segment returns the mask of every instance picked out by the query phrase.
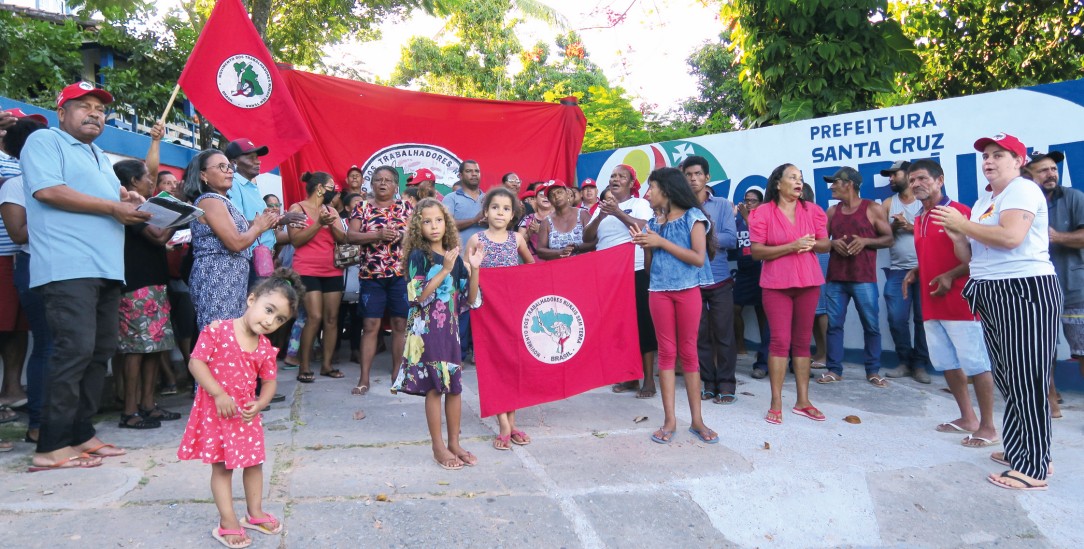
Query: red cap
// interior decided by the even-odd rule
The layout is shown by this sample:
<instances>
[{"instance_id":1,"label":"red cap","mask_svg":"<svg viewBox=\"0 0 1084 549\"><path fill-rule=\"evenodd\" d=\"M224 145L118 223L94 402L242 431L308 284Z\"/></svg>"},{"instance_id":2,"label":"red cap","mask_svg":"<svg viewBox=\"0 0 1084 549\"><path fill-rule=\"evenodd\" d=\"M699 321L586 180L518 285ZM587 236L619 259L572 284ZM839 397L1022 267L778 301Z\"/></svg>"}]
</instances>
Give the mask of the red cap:
<instances>
[{"instance_id":1,"label":"red cap","mask_svg":"<svg viewBox=\"0 0 1084 549\"><path fill-rule=\"evenodd\" d=\"M518 195L519 200L524 200L527 198L536 196L536 190L531 190L524 188Z\"/></svg>"},{"instance_id":2,"label":"red cap","mask_svg":"<svg viewBox=\"0 0 1084 549\"><path fill-rule=\"evenodd\" d=\"M584 180L583 180L580 185L581 189L587 187L596 187L597 189L597 185L594 179L589 178Z\"/></svg>"},{"instance_id":3,"label":"red cap","mask_svg":"<svg viewBox=\"0 0 1084 549\"><path fill-rule=\"evenodd\" d=\"M1026 165L1028 159L1026 147L1019 139L1011 135L1002 133L998 133L992 137L984 137L977 140L974 144L974 148L979 152L983 152L987 145L993 143L1013 153L1022 158Z\"/></svg>"},{"instance_id":4,"label":"red cap","mask_svg":"<svg viewBox=\"0 0 1084 549\"><path fill-rule=\"evenodd\" d=\"M545 194L548 200L550 191L557 188L563 188L567 189L569 188L567 184L560 180L551 180L542 186L540 190ZM538 190L536 189L536 195Z\"/></svg>"},{"instance_id":5,"label":"red cap","mask_svg":"<svg viewBox=\"0 0 1084 549\"><path fill-rule=\"evenodd\" d=\"M32 114L28 115L18 108L12 108L2 111L12 114L16 119L23 118L27 118L35 121L40 123L44 125L48 125L48 121L46 117L40 114Z\"/></svg>"},{"instance_id":6,"label":"red cap","mask_svg":"<svg viewBox=\"0 0 1084 549\"><path fill-rule=\"evenodd\" d=\"M430 169L422 168L416 171L407 178L407 186L414 186L427 181L436 183L436 176Z\"/></svg>"},{"instance_id":7,"label":"red cap","mask_svg":"<svg viewBox=\"0 0 1084 549\"><path fill-rule=\"evenodd\" d=\"M356 171L360 173L362 173L361 169L357 164L353 165L347 170L346 175L348 176L351 172Z\"/></svg>"},{"instance_id":8,"label":"red cap","mask_svg":"<svg viewBox=\"0 0 1084 549\"><path fill-rule=\"evenodd\" d=\"M111 104L114 100L113 96L108 92L95 86L88 82L82 81L70 85L66 87L58 94L57 103L57 107L62 106L67 101L88 95L92 95L100 99L104 104Z\"/></svg>"}]
</instances>

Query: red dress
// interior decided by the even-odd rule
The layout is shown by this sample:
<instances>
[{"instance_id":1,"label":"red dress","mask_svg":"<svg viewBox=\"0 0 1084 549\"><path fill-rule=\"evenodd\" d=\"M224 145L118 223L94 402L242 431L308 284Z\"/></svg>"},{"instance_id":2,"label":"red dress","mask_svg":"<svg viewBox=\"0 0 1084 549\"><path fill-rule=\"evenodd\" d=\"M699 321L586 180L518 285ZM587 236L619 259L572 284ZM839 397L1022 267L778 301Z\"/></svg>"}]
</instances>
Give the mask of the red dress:
<instances>
[{"instance_id":1,"label":"red dress","mask_svg":"<svg viewBox=\"0 0 1084 549\"><path fill-rule=\"evenodd\" d=\"M233 418L220 418L212 397L202 387L198 388L191 413L177 455L180 460L200 459L206 463L224 462L227 469L245 468L263 463L265 459L264 436L260 413L249 423L244 423L240 411L245 404L255 400L256 375L265 380L275 379L277 349L261 334L256 350L252 352L245 352L236 340L233 320L210 323L201 333L190 357L205 362L216 380L237 405L238 411Z\"/></svg>"}]
</instances>

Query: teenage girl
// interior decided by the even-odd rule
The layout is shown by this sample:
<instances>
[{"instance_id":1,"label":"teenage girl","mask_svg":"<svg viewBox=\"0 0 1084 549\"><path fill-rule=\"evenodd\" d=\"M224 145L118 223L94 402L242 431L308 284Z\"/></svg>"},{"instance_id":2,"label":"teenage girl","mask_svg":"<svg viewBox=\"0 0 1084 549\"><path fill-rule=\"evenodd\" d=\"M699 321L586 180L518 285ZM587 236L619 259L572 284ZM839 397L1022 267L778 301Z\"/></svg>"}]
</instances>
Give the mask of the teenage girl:
<instances>
[{"instance_id":1,"label":"teenage girl","mask_svg":"<svg viewBox=\"0 0 1084 549\"><path fill-rule=\"evenodd\" d=\"M455 220L441 203L429 197L419 202L410 219L405 247L408 311L406 340L402 366L391 390L425 397L426 418L431 437L434 459L443 469L456 470L477 464L477 458L459 445L461 417L461 354L458 323L459 315L469 308L476 308L482 304L478 286L478 269L484 252L479 248L468 255L469 267L459 256L460 249ZM444 404L449 442L445 446L441 433L441 395L446 395Z\"/></svg>"},{"instance_id":2,"label":"teenage girl","mask_svg":"<svg viewBox=\"0 0 1084 549\"><path fill-rule=\"evenodd\" d=\"M189 369L198 386L192 411L177 454L181 460L199 459L212 465L211 491L220 515L219 525L212 530L212 536L226 547L236 548L247 547L252 541L245 533L243 527L271 535L281 533L283 526L279 520L262 510L263 463L265 458L264 436L259 412L267 406L276 390L276 350L265 336L276 330L297 313L298 294L304 292L299 276L293 270L280 268L253 289L247 299L247 309L241 318L211 322L202 332L192 352ZM243 468L243 482L247 507L246 517L239 521L233 508L232 475L236 468ZM256 377L262 378L263 388L259 397L255 397Z\"/></svg>"},{"instance_id":3,"label":"teenage girl","mask_svg":"<svg viewBox=\"0 0 1084 549\"><path fill-rule=\"evenodd\" d=\"M472 236L467 245L469 255L481 249L484 256L480 264L481 268L518 266L521 258L524 263L534 263L534 259L525 240L515 232L508 230L512 220L516 217L519 206L515 195L507 188L499 187L488 191L483 202L483 215L488 225L487 229ZM532 441L527 434L515 427L515 409L509 412L497 414L499 425L499 435L494 439L493 447L498 450L510 450L510 444L527 445Z\"/></svg>"},{"instance_id":4,"label":"teenage girl","mask_svg":"<svg viewBox=\"0 0 1084 549\"><path fill-rule=\"evenodd\" d=\"M650 173L648 200L653 208L661 214L649 222L644 230L634 227L630 230L634 242L645 250L645 265L649 273L649 304L658 343L658 364L664 411L664 425L651 436L653 441L662 444L670 443L676 427L675 402L675 357L681 356L692 422L688 431L705 443L712 444L718 443L718 435L704 424L701 412L699 365L697 350L697 338L702 306L699 286L710 284L711 280L708 250L715 250L714 233L708 230L710 223L681 171L674 168L662 168Z\"/></svg>"}]
</instances>

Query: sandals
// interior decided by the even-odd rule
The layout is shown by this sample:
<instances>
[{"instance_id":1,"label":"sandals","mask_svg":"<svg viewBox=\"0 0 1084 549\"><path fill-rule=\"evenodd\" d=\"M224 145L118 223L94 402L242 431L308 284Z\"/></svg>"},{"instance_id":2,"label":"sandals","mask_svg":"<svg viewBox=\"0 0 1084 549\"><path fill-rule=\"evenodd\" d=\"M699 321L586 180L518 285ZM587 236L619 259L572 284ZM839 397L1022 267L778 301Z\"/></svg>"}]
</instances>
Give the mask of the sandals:
<instances>
[{"instance_id":1,"label":"sandals","mask_svg":"<svg viewBox=\"0 0 1084 549\"><path fill-rule=\"evenodd\" d=\"M344 374L338 369L332 369L331 371L325 372L321 371L320 374L321 376L333 378L338 379L344 377Z\"/></svg>"},{"instance_id":2,"label":"sandals","mask_svg":"<svg viewBox=\"0 0 1084 549\"><path fill-rule=\"evenodd\" d=\"M438 460L434 457L434 461L442 468L446 470L461 470L464 466L463 462L457 457L453 456L453 457L443 461Z\"/></svg>"},{"instance_id":3,"label":"sandals","mask_svg":"<svg viewBox=\"0 0 1084 549\"><path fill-rule=\"evenodd\" d=\"M248 547L252 544L252 539L246 536L244 529L227 530L219 526L212 529L211 533L212 537L226 547L233 549L240 549ZM239 536L243 538L241 542L236 542L232 544L226 540L226 536Z\"/></svg>"},{"instance_id":4,"label":"sandals","mask_svg":"<svg viewBox=\"0 0 1084 549\"><path fill-rule=\"evenodd\" d=\"M493 448L497 450L503 451L507 451L511 449L510 445L511 439L511 435L497 435L494 440L493 444Z\"/></svg>"},{"instance_id":5,"label":"sandals","mask_svg":"<svg viewBox=\"0 0 1084 549\"><path fill-rule=\"evenodd\" d=\"M840 382L844 379L841 376L832 372L823 373L816 381L819 384L827 384Z\"/></svg>"},{"instance_id":6,"label":"sandals","mask_svg":"<svg viewBox=\"0 0 1084 549\"><path fill-rule=\"evenodd\" d=\"M871 375L867 377L867 381L874 386L878 388L887 388L888 384L886 379L878 375Z\"/></svg>"},{"instance_id":7,"label":"sandals","mask_svg":"<svg viewBox=\"0 0 1084 549\"><path fill-rule=\"evenodd\" d=\"M80 454L72 457L62 459L50 465L32 465L27 469L28 473L54 470L80 468L78 469L98 467L102 465L103 461L99 458L85 454Z\"/></svg>"},{"instance_id":8,"label":"sandals","mask_svg":"<svg viewBox=\"0 0 1084 549\"><path fill-rule=\"evenodd\" d=\"M769 409L765 417L765 421L771 424L778 425L782 423L782 413L781 409L777 410Z\"/></svg>"},{"instance_id":9,"label":"sandals","mask_svg":"<svg viewBox=\"0 0 1084 549\"><path fill-rule=\"evenodd\" d=\"M357 396L362 396L366 395L369 389L368 385L359 385L351 390L351 394Z\"/></svg>"},{"instance_id":10,"label":"sandals","mask_svg":"<svg viewBox=\"0 0 1084 549\"><path fill-rule=\"evenodd\" d=\"M1007 470L997 476L991 475L986 478L990 483L1001 488L1013 490L1030 491L1044 491L1048 489L1048 484L1033 484L1020 476L1011 474L1016 471ZM1008 479L1020 484L1016 485L1009 484L999 479Z\"/></svg>"},{"instance_id":11,"label":"sandals","mask_svg":"<svg viewBox=\"0 0 1084 549\"><path fill-rule=\"evenodd\" d=\"M315 380L315 373L311 372L307 372L299 373L296 377L296 381L303 383L313 383Z\"/></svg>"},{"instance_id":12,"label":"sandals","mask_svg":"<svg viewBox=\"0 0 1084 549\"><path fill-rule=\"evenodd\" d=\"M145 417L139 412L129 415L121 414L120 418L119 427L122 428L142 430L145 429L152 429L161 427L161 422L158 420ZM140 420L134 423L129 423L134 419Z\"/></svg>"},{"instance_id":13,"label":"sandals","mask_svg":"<svg viewBox=\"0 0 1084 549\"><path fill-rule=\"evenodd\" d=\"M139 407L139 411L141 415L147 418L160 421L168 421L177 420L181 418L183 414L162 409L157 403L154 408L150 410L145 410Z\"/></svg>"},{"instance_id":14,"label":"sandals","mask_svg":"<svg viewBox=\"0 0 1084 549\"><path fill-rule=\"evenodd\" d=\"M656 397L656 390L651 390L649 391L641 389L637 391L636 398L639 399L650 399Z\"/></svg>"},{"instance_id":15,"label":"sandals","mask_svg":"<svg viewBox=\"0 0 1084 549\"><path fill-rule=\"evenodd\" d=\"M112 444L104 443L86 450L83 453L91 456L104 458L109 457L119 457L127 455L126 451ZM115 450L115 452L107 453L103 453L102 450L107 448L111 448Z\"/></svg>"},{"instance_id":16,"label":"sandals","mask_svg":"<svg viewBox=\"0 0 1084 549\"><path fill-rule=\"evenodd\" d=\"M18 413L13 410L11 406L0 404L0 424L14 421L18 419Z\"/></svg>"},{"instance_id":17,"label":"sandals","mask_svg":"<svg viewBox=\"0 0 1084 549\"><path fill-rule=\"evenodd\" d=\"M668 444L672 439L673 435L673 431L668 431L662 428L661 428L651 435L651 440L659 444Z\"/></svg>"},{"instance_id":18,"label":"sandals","mask_svg":"<svg viewBox=\"0 0 1084 549\"><path fill-rule=\"evenodd\" d=\"M1011 467L1010 463L1004 456L1004 452L994 452L989 456L991 460L995 462L1004 466ZM1053 477L1054 473L1054 469L1053 462L1048 462L1047 471L1047 478Z\"/></svg>"},{"instance_id":19,"label":"sandals","mask_svg":"<svg viewBox=\"0 0 1084 549\"><path fill-rule=\"evenodd\" d=\"M728 394L718 393L713 400L713 403L717 404L728 405L734 404L737 400L736 395L732 394Z\"/></svg>"},{"instance_id":20,"label":"sandals","mask_svg":"<svg viewBox=\"0 0 1084 549\"><path fill-rule=\"evenodd\" d=\"M531 440L529 436L524 432L519 430L513 429L510 434L511 442L517 445L525 446L530 444Z\"/></svg>"},{"instance_id":21,"label":"sandals","mask_svg":"<svg viewBox=\"0 0 1084 549\"><path fill-rule=\"evenodd\" d=\"M812 406L801 408L796 407L792 408L792 413L802 416L815 421L823 422L826 418L818 409Z\"/></svg>"},{"instance_id":22,"label":"sandals","mask_svg":"<svg viewBox=\"0 0 1084 549\"><path fill-rule=\"evenodd\" d=\"M239 521L243 528L254 530L267 535L276 535L282 532L283 528L283 524L275 517L268 512L265 517L259 518L255 518L247 516ZM270 528L264 525L269 523L273 523L274 527Z\"/></svg>"},{"instance_id":23,"label":"sandals","mask_svg":"<svg viewBox=\"0 0 1084 549\"><path fill-rule=\"evenodd\" d=\"M704 401L711 400L715 397L715 393L714 393L710 391L702 390L701 395L701 400Z\"/></svg>"}]
</instances>

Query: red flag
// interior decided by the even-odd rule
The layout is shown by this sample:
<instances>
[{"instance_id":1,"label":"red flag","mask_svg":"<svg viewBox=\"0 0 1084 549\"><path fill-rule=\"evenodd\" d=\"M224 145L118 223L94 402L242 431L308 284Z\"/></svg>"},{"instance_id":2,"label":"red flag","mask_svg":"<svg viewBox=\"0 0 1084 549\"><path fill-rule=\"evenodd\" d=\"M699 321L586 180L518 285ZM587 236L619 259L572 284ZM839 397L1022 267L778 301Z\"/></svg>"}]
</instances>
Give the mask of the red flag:
<instances>
[{"instance_id":1,"label":"red flag","mask_svg":"<svg viewBox=\"0 0 1084 549\"><path fill-rule=\"evenodd\" d=\"M499 101L463 98L416 92L293 70L284 70L282 74L315 140L282 165L284 201L293 203L307 197L299 178L303 171L323 170L341 180L352 165L361 166L366 188L374 168L383 165L396 166L404 176L422 168L432 170L437 178L438 190L446 194L458 177L459 161L469 159L477 160L481 168L483 190L499 184L504 173L516 172L525 183L539 180L560 179L567 182L575 182L575 170L586 127L586 118L574 102L552 103Z\"/></svg>"},{"instance_id":2,"label":"red flag","mask_svg":"<svg viewBox=\"0 0 1084 549\"><path fill-rule=\"evenodd\" d=\"M566 398L594 388L643 377L636 316L632 243L601 251L555 261L515 267L482 269L479 276L484 305L470 313L477 366L482 417Z\"/></svg>"},{"instance_id":3,"label":"red flag","mask_svg":"<svg viewBox=\"0 0 1084 549\"><path fill-rule=\"evenodd\" d=\"M270 152L262 159L261 169L269 171L310 141L312 137L271 57L240 0L219 0L205 26L179 79L179 83L190 101L227 139L249 138L260 146L267 145Z\"/></svg>"}]
</instances>

